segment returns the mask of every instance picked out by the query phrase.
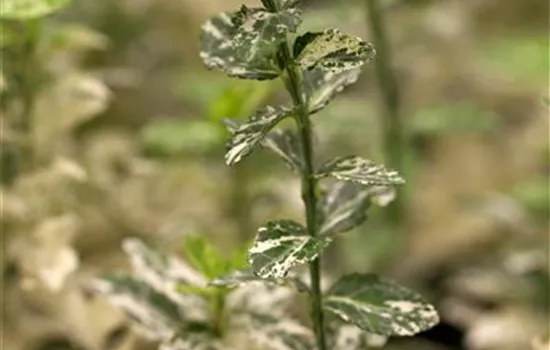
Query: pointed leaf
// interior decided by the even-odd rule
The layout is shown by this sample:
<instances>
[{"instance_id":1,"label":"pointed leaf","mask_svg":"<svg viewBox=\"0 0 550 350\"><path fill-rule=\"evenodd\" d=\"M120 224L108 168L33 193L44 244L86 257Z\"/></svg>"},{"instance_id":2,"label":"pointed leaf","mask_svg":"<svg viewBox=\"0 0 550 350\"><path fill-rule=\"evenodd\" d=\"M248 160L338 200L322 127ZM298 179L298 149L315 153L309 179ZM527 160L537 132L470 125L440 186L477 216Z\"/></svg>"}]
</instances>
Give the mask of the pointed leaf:
<instances>
[{"instance_id":1,"label":"pointed leaf","mask_svg":"<svg viewBox=\"0 0 550 350\"><path fill-rule=\"evenodd\" d=\"M392 186L397 185L404 184L405 181L401 178L397 171L387 169L383 166L357 156L348 156L344 157L338 157L324 164L318 171L316 176L320 178L328 176L333 176L340 180L356 182L368 187Z\"/></svg>"},{"instance_id":2,"label":"pointed leaf","mask_svg":"<svg viewBox=\"0 0 550 350\"><path fill-rule=\"evenodd\" d=\"M226 262L220 251L203 236L189 236L185 238L184 249L187 261L189 261L196 269L209 278L213 278L226 272Z\"/></svg>"},{"instance_id":3,"label":"pointed leaf","mask_svg":"<svg viewBox=\"0 0 550 350\"><path fill-rule=\"evenodd\" d=\"M346 87L355 83L358 79L361 72L360 68L351 69L335 72L320 68L316 68L304 72L303 89L305 97L308 102L308 108L311 115L323 109L334 98L336 94L340 92Z\"/></svg>"},{"instance_id":4,"label":"pointed leaf","mask_svg":"<svg viewBox=\"0 0 550 350\"><path fill-rule=\"evenodd\" d=\"M261 349L270 350L310 350L315 349L315 341L312 331L291 319L272 316L267 314L263 314L256 312L248 312L237 315L232 326L238 329L245 329L250 336Z\"/></svg>"},{"instance_id":5,"label":"pointed leaf","mask_svg":"<svg viewBox=\"0 0 550 350\"><path fill-rule=\"evenodd\" d=\"M295 41L293 49L296 58L303 70L310 70L315 68L319 68L335 72L339 72L360 67L368 60L374 56L375 52L374 48L371 43L368 43L357 37L345 34L336 29L331 28L321 32L309 32L298 37Z\"/></svg>"},{"instance_id":6,"label":"pointed leaf","mask_svg":"<svg viewBox=\"0 0 550 350\"><path fill-rule=\"evenodd\" d=\"M266 11L258 8L249 8L242 6L241 10L234 16L234 23L239 24L232 42L236 55L237 59L247 62L252 62L260 60L273 59L277 53L278 45L286 40L288 34L294 32L301 22L301 12L295 9L291 9L280 11L275 13Z\"/></svg>"},{"instance_id":7,"label":"pointed leaf","mask_svg":"<svg viewBox=\"0 0 550 350\"><path fill-rule=\"evenodd\" d=\"M381 280L377 276L369 274L352 274L341 278L330 290L324 301L324 308L332 312L347 322L353 323L364 330L377 334L392 336L410 336L433 327L439 320L436 310L419 295L392 282Z\"/></svg>"},{"instance_id":8,"label":"pointed leaf","mask_svg":"<svg viewBox=\"0 0 550 350\"><path fill-rule=\"evenodd\" d=\"M124 311L143 333L152 338L157 340L168 339L176 333L180 324L183 323L184 319L179 310L178 306L165 296L152 288L147 284L132 277L122 274L113 274L104 277L96 281L93 286L96 291L104 295L110 303Z\"/></svg>"},{"instance_id":9,"label":"pointed leaf","mask_svg":"<svg viewBox=\"0 0 550 350\"><path fill-rule=\"evenodd\" d=\"M319 232L323 235L334 234L348 231L362 224L367 219L366 211L369 206L369 192L366 188L352 182L335 182L321 198L318 203Z\"/></svg>"},{"instance_id":10,"label":"pointed leaf","mask_svg":"<svg viewBox=\"0 0 550 350\"><path fill-rule=\"evenodd\" d=\"M60 10L71 3L72 0L0 0L0 18L5 19L24 20L42 17L51 14Z\"/></svg>"},{"instance_id":11,"label":"pointed leaf","mask_svg":"<svg viewBox=\"0 0 550 350\"><path fill-rule=\"evenodd\" d=\"M201 37L201 50L200 55L206 66L211 69L218 68L230 76L246 79L253 79L264 80L277 78L280 71L276 62L276 51L279 43L283 42L289 32L293 32L301 21L299 12L294 9L285 10L277 13L271 13L259 8L248 8L243 6L240 11L221 13L213 17L202 26Z\"/></svg>"},{"instance_id":12,"label":"pointed leaf","mask_svg":"<svg viewBox=\"0 0 550 350\"><path fill-rule=\"evenodd\" d=\"M268 132L279 122L290 115L292 111L283 107L276 108L268 106L257 111L255 115L247 122L239 126L235 131L228 143L228 149L225 156L225 161L227 165L232 165L238 162L252 151L256 145L260 143Z\"/></svg>"},{"instance_id":13,"label":"pointed leaf","mask_svg":"<svg viewBox=\"0 0 550 350\"><path fill-rule=\"evenodd\" d=\"M303 226L290 220L282 220L269 222L258 230L254 245L249 251L249 263L256 274L263 278L282 278L286 276L290 269L297 265L307 263L315 259L319 254L330 242L330 237L312 237L307 234Z\"/></svg>"},{"instance_id":14,"label":"pointed leaf","mask_svg":"<svg viewBox=\"0 0 550 350\"><path fill-rule=\"evenodd\" d=\"M288 130L274 130L267 134L262 143L262 146L271 150L281 157L286 163L290 165L292 169L299 171L303 169L302 154L301 148L298 139L294 133Z\"/></svg>"},{"instance_id":15,"label":"pointed leaf","mask_svg":"<svg viewBox=\"0 0 550 350\"><path fill-rule=\"evenodd\" d=\"M266 283L274 285L283 286L291 284L300 292L305 291L309 289L302 281L297 278L283 278L279 279L273 278L266 279L258 276L250 269L245 269L243 270L236 270L226 275L215 278L210 283L211 286L232 288L239 287L249 284L256 283Z\"/></svg>"}]
</instances>

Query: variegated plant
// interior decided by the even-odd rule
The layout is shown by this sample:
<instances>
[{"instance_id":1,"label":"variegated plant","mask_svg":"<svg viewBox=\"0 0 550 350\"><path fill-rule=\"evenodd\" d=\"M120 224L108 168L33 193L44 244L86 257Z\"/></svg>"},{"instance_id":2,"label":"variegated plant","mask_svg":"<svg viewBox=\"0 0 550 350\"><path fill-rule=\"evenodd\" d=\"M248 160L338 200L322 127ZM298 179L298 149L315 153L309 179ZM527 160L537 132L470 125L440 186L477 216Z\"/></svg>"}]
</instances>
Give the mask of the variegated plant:
<instances>
[{"instance_id":1,"label":"variegated plant","mask_svg":"<svg viewBox=\"0 0 550 350\"><path fill-rule=\"evenodd\" d=\"M227 165L234 165L260 146L274 151L301 177L302 197L305 208L305 225L289 220L278 220L269 222L259 229L253 245L248 252L248 260L252 273L238 272L215 280L217 286L230 286L263 280L268 283L285 281L296 267L309 265L310 281L305 288L303 283L289 283L309 293L311 321L314 327L316 345L306 347L300 342L287 342L275 348L280 349L352 350L365 348L365 335L410 336L434 326L439 320L434 308L418 295L392 282L383 280L373 274L353 274L341 277L328 291L321 291L320 258L323 251L339 233L351 230L365 221L367 208L371 202L380 204L393 196L392 188L405 182L396 171L354 155L332 159L319 166L315 165L310 116L326 107L337 93L358 80L361 67L374 56L375 50L370 43L332 28L319 32L296 33L301 21L301 13L296 7L298 0L262 0L262 7L249 8L245 6L236 11L217 14L202 26L200 55L207 67L220 69L231 77L261 80L281 78L293 104L281 106L267 106L260 109L243 124L227 123L232 136L229 141L225 160ZM294 119L295 129L281 130L274 128L285 119ZM329 315L342 323L337 329L324 318ZM333 180L326 185L327 178Z\"/></svg>"},{"instance_id":2,"label":"variegated plant","mask_svg":"<svg viewBox=\"0 0 550 350\"><path fill-rule=\"evenodd\" d=\"M256 350L299 349L314 349L314 337L310 330L285 315L291 300L292 290L274 280L268 285L248 272L236 272L221 280L213 277L234 270L238 271L246 265L246 250L238 250L228 258L223 258L221 254L203 238L191 237L185 242L186 261L164 253L135 238L126 239L123 243L123 249L128 254L134 273L117 272L106 275L93 283L93 289L105 296L110 303L125 312L137 330L147 338L160 342L160 350L228 350L242 347L238 344L247 343L246 349ZM257 283L242 283L256 279Z\"/></svg>"}]
</instances>

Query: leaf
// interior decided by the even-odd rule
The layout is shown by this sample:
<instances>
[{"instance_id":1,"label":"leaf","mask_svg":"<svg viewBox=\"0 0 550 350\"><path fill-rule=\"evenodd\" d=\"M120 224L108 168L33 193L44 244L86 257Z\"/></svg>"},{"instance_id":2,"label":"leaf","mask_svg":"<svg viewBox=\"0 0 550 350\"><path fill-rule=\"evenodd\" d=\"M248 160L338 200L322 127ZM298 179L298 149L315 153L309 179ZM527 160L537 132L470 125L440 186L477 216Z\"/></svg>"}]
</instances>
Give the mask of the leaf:
<instances>
[{"instance_id":1,"label":"leaf","mask_svg":"<svg viewBox=\"0 0 550 350\"><path fill-rule=\"evenodd\" d=\"M259 229L253 246L249 251L249 262L255 274L263 278L284 278L294 266L307 263L315 259L319 254L330 242L330 238L326 237L312 237L307 234L305 228L301 225L291 220L269 221L267 225Z\"/></svg>"},{"instance_id":2,"label":"leaf","mask_svg":"<svg viewBox=\"0 0 550 350\"><path fill-rule=\"evenodd\" d=\"M346 87L355 83L358 79L361 72L359 68L343 70L345 71L335 72L320 68L304 71L303 89L305 97L308 102L308 109L310 114L316 113L324 108L334 98L336 94L342 91Z\"/></svg>"},{"instance_id":3,"label":"leaf","mask_svg":"<svg viewBox=\"0 0 550 350\"><path fill-rule=\"evenodd\" d=\"M225 135L224 130L218 126L203 120L193 120L179 119L177 120L166 120L153 122L145 127L141 134L142 143L146 149L157 154L168 156L175 156L187 153L199 153L206 152L223 145Z\"/></svg>"},{"instance_id":4,"label":"leaf","mask_svg":"<svg viewBox=\"0 0 550 350\"><path fill-rule=\"evenodd\" d=\"M124 311L143 333L155 340L165 340L170 338L176 334L178 327L184 320L177 305L164 295L158 292L146 283L124 274L110 274L94 282L93 286L96 291L104 295L110 303Z\"/></svg>"},{"instance_id":5,"label":"leaf","mask_svg":"<svg viewBox=\"0 0 550 350\"><path fill-rule=\"evenodd\" d=\"M312 331L291 319L273 316L256 312L246 312L235 316L232 327L239 329L245 329L249 335L254 341L259 348L269 350L310 350L315 349L315 341Z\"/></svg>"},{"instance_id":6,"label":"leaf","mask_svg":"<svg viewBox=\"0 0 550 350\"><path fill-rule=\"evenodd\" d=\"M356 182L368 187L392 186L404 184L405 182L396 171L388 169L383 166L357 156L347 156L343 157L338 157L328 162L321 166L316 175L319 178L328 176L332 176L340 180Z\"/></svg>"},{"instance_id":7,"label":"leaf","mask_svg":"<svg viewBox=\"0 0 550 350\"><path fill-rule=\"evenodd\" d=\"M240 10L234 17L234 21L240 24L237 28L236 33L232 41L233 47L236 53L237 58L246 62L251 62L265 60L274 58L279 48L279 44L285 42L288 34L294 32L301 22L301 11L294 9L283 10L275 13L266 11L258 8L248 8L243 5Z\"/></svg>"},{"instance_id":8,"label":"leaf","mask_svg":"<svg viewBox=\"0 0 550 350\"><path fill-rule=\"evenodd\" d=\"M225 273L226 273L226 262L220 251L209 242L205 237L199 236L190 236L185 238L184 248L187 260L199 271L209 278L213 278Z\"/></svg>"},{"instance_id":9,"label":"leaf","mask_svg":"<svg viewBox=\"0 0 550 350\"><path fill-rule=\"evenodd\" d=\"M295 7L299 2L299 0L274 0L272 1L276 4L276 8L281 9L287 9ZM271 5L269 1L263 0L261 0L262 4L268 9L270 9ZM273 11L271 12L276 12L274 11Z\"/></svg>"},{"instance_id":10,"label":"leaf","mask_svg":"<svg viewBox=\"0 0 550 350\"><path fill-rule=\"evenodd\" d=\"M309 32L300 36L295 40L293 49L294 55L303 70L310 70L317 68L334 72L340 72L361 67L365 62L373 57L375 53L373 45L364 41L357 37L342 33L338 29L327 29L322 32Z\"/></svg>"},{"instance_id":11,"label":"leaf","mask_svg":"<svg viewBox=\"0 0 550 350\"><path fill-rule=\"evenodd\" d=\"M417 294L392 282L382 280L377 276L369 274L352 274L343 277L331 287L324 301L324 308L346 321L354 324L366 331L387 336L410 336L429 329L439 322L439 318L435 309Z\"/></svg>"},{"instance_id":12,"label":"leaf","mask_svg":"<svg viewBox=\"0 0 550 350\"><path fill-rule=\"evenodd\" d=\"M230 76L246 79L266 80L278 77L280 71L276 62L276 51L279 43L283 42L289 32L294 32L301 21L299 11L292 9L286 10L276 13L272 13L256 8L251 9L243 6L240 11L229 13L230 12L221 13L207 21L202 27L201 36L201 50L200 55L204 63L209 69L218 68Z\"/></svg>"},{"instance_id":13,"label":"leaf","mask_svg":"<svg viewBox=\"0 0 550 350\"><path fill-rule=\"evenodd\" d=\"M260 143L268 132L279 122L290 115L293 110L283 107L279 107L275 108L270 106L266 106L256 112L256 114L250 118L248 122L242 124L234 130L234 134L228 143L228 149L225 156L225 161L227 165L232 165L238 162L252 151L256 145Z\"/></svg>"},{"instance_id":14,"label":"leaf","mask_svg":"<svg viewBox=\"0 0 550 350\"><path fill-rule=\"evenodd\" d=\"M363 187L352 182L335 182L329 189L319 200L318 205L319 231L321 235L326 235L344 232L348 231L362 224L367 219L366 211L369 206L369 191Z\"/></svg>"},{"instance_id":15,"label":"leaf","mask_svg":"<svg viewBox=\"0 0 550 350\"><path fill-rule=\"evenodd\" d=\"M273 130L266 135L262 143L264 147L271 150L278 155L295 170L299 171L303 169L302 152L298 139L294 133L288 130Z\"/></svg>"},{"instance_id":16,"label":"leaf","mask_svg":"<svg viewBox=\"0 0 550 350\"><path fill-rule=\"evenodd\" d=\"M26 20L46 16L58 11L70 4L73 0L0 0L0 19Z\"/></svg>"},{"instance_id":17,"label":"leaf","mask_svg":"<svg viewBox=\"0 0 550 350\"><path fill-rule=\"evenodd\" d=\"M204 332L200 333L188 333L184 335L185 339L181 337L176 338L167 342L162 343L159 348L159 350L223 350L227 348L220 343L218 339L217 340L213 334L206 334Z\"/></svg>"},{"instance_id":18,"label":"leaf","mask_svg":"<svg viewBox=\"0 0 550 350\"><path fill-rule=\"evenodd\" d=\"M147 246L139 240L134 238L128 238L123 243L123 248L130 258L131 263L136 277L146 283L158 292L163 294L173 302L185 309L188 313L197 318L204 318L204 301L196 295L184 294L180 293L180 286L187 285L201 287L207 286L205 278L182 261L172 256L169 256L160 251Z\"/></svg>"},{"instance_id":19,"label":"leaf","mask_svg":"<svg viewBox=\"0 0 550 350\"><path fill-rule=\"evenodd\" d=\"M256 283L265 283L277 286L283 286L291 284L299 291L306 291L310 288L297 278L279 278L281 279L272 278L268 279L257 276L252 270L248 269L234 270L228 274L213 279L210 283L211 286L233 288Z\"/></svg>"},{"instance_id":20,"label":"leaf","mask_svg":"<svg viewBox=\"0 0 550 350\"><path fill-rule=\"evenodd\" d=\"M339 324L335 327L331 325L328 330L328 340L329 348L335 350L360 350L383 347L387 340L385 336L378 335L366 332L354 325L346 324Z\"/></svg>"}]
</instances>

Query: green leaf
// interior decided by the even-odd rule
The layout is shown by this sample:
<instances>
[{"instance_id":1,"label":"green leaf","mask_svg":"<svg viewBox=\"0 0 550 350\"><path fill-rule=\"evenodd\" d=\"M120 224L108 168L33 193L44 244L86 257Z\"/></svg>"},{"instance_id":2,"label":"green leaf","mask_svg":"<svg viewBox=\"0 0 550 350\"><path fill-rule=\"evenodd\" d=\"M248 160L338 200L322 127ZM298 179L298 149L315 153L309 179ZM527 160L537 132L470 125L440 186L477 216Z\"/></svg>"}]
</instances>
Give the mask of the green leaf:
<instances>
[{"instance_id":1,"label":"green leaf","mask_svg":"<svg viewBox=\"0 0 550 350\"><path fill-rule=\"evenodd\" d=\"M0 0L0 18L4 19L25 20L47 16L62 9L71 3L73 0Z\"/></svg>"},{"instance_id":2,"label":"green leaf","mask_svg":"<svg viewBox=\"0 0 550 350\"><path fill-rule=\"evenodd\" d=\"M96 281L93 286L96 291L104 295L111 304L125 312L129 317L139 328L144 333L157 340L162 340L169 339L177 333L179 325L183 323L184 319L177 304L173 302L164 295L158 292L146 283L124 274L110 274Z\"/></svg>"},{"instance_id":3,"label":"green leaf","mask_svg":"<svg viewBox=\"0 0 550 350\"><path fill-rule=\"evenodd\" d=\"M324 308L346 321L354 324L366 331L387 336L410 336L429 329L439 322L439 317L433 306L429 304L419 295L407 289L392 282L382 280L377 276L369 274L352 274L343 277L332 286L324 300Z\"/></svg>"},{"instance_id":4,"label":"green leaf","mask_svg":"<svg viewBox=\"0 0 550 350\"><path fill-rule=\"evenodd\" d=\"M295 7L299 2L299 0L274 0L271 2L275 3L276 8L281 9L287 9ZM271 3L269 1L265 0L261 0L261 1L265 8L269 10L271 6L270 7ZM274 12L276 11L271 11Z\"/></svg>"},{"instance_id":5,"label":"green leaf","mask_svg":"<svg viewBox=\"0 0 550 350\"><path fill-rule=\"evenodd\" d=\"M338 157L328 162L321 166L316 175L318 178L332 176L340 180L356 182L368 187L392 186L406 183L400 176L397 171L387 169L383 166L357 156L346 156L344 157Z\"/></svg>"},{"instance_id":6,"label":"green leaf","mask_svg":"<svg viewBox=\"0 0 550 350\"><path fill-rule=\"evenodd\" d=\"M339 30L330 28L322 32L309 32L302 35L295 40L293 49L294 55L303 70L310 70L316 68L337 72L358 68L374 56L375 52L374 48L371 43L366 42L357 37L342 33Z\"/></svg>"},{"instance_id":7,"label":"green leaf","mask_svg":"<svg viewBox=\"0 0 550 350\"><path fill-rule=\"evenodd\" d=\"M319 232L323 235L335 234L348 231L362 224L367 218L366 212L369 206L369 191L363 187L352 182L336 182L324 194L320 199L318 203Z\"/></svg>"},{"instance_id":8,"label":"green leaf","mask_svg":"<svg viewBox=\"0 0 550 350\"><path fill-rule=\"evenodd\" d=\"M294 320L255 312L246 312L235 316L233 327L240 329L245 329L257 346L262 349L269 350L310 350L315 349L315 342L313 334L310 329L303 326Z\"/></svg>"},{"instance_id":9,"label":"green leaf","mask_svg":"<svg viewBox=\"0 0 550 350\"><path fill-rule=\"evenodd\" d=\"M218 68L230 76L246 79L266 80L278 77L280 71L276 62L276 55L278 44L283 42L289 32L294 32L301 21L299 11L290 9L275 13L271 13L259 8L250 9L244 6L239 11L231 13L221 13L209 20L203 25L201 33L201 50L200 55L207 67L211 69Z\"/></svg>"},{"instance_id":10,"label":"green leaf","mask_svg":"<svg viewBox=\"0 0 550 350\"><path fill-rule=\"evenodd\" d=\"M335 72L320 68L304 71L303 89L306 99L308 102L308 109L310 114L313 114L323 109L334 98L336 94L342 91L346 87L355 83L358 79L361 72L360 68L351 69Z\"/></svg>"},{"instance_id":11,"label":"green leaf","mask_svg":"<svg viewBox=\"0 0 550 350\"><path fill-rule=\"evenodd\" d=\"M185 238L184 248L187 260L191 263L193 267L209 278L213 278L226 273L227 264L220 251L209 242L205 237L199 236L190 236Z\"/></svg>"},{"instance_id":12,"label":"green leaf","mask_svg":"<svg viewBox=\"0 0 550 350\"><path fill-rule=\"evenodd\" d=\"M175 156L184 154L187 152L206 152L220 145L223 145L225 134L223 129L206 121L198 120L165 120L151 123L144 128L141 134L142 141L146 149L158 154L168 156Z\"/></svg>"},{"instance_id":13,"label":"green leaf","mask_svg":"<svg viewBox=\"0 0 550 350\"><path fill-rule=\"evenodd\" d=\"M302 151L298 139L295 134L289 130L273 130L266 135L262 143L264 147L271 150L282 158L286 163L290 165L292 169L299 171L303 170Z\"/></svg>"},{"instance_id":14,"label":"green leaf","mask_svg":"<svg viewBox=\"0 0 550 350\"><path fill-rule=\"evenodd\" d=\"M310 237L303 226L291 220L281 220L277 221L268 222L267 225L259 229L253 246L249 251L249 262L255 274L263 278L284 278L294 266L307 263L315 259L319 254L330 242L330 237Z\"/></svg>"},{"instance_id":15,"label":"green leaf","mask_svg":"<svg viewBox=\"0 0 550 350\"><path fill-rule=\"evenodd\" d=\"M227 150L225 157L225 161L227 165L232 165L238 162L252 151L254 147L262 141L267 133L278 123L285 118L292 114L292 110L284 107L275 107L267 106L255 112L257 113L249 119L249 121L239 126L233 131L234 133L228 143Z\"/></svg>"}]
</instances>

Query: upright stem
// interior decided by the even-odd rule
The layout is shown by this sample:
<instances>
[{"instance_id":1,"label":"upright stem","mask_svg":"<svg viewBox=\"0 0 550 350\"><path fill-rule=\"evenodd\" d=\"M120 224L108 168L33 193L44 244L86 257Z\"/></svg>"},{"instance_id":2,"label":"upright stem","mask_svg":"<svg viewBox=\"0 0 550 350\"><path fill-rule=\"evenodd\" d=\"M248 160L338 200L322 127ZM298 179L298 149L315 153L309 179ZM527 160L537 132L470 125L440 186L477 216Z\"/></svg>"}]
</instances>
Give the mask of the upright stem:
<instances>
[{"instance_id":1,"label":"upright stem","mask_svg":"<svg viewBox=\"0 0 550 350\"><path fill-rule=\"evenodd\" d=\"M37 84L36 53L37 39L39 32L39 22L31 20L25 23L25 39L22 45L18 65L18 86L21 97L22 106L21 113L17 121L16 128L21 137L17 159L16 173L19 174L32 168L34 162L33 145L33 116L36 97Z\"/></svg>"},{"instance_id":2,"label":"upright stem","mask_svg":"<svg viewBox=\"0 0 550 350\"><path fill-rule=\"evenodd\" d=\"M392 66L392 55L386 32L383 14L380 5L379 0L365 0L367 5L369 23L377 52L377 56L375 60L375 65L378 83L383 96L383 101L384 117L382 118L384 131L384 146L387 163L395 169L403 169L403 148L404 144L403 125L400 114L400 95L398 86ZM397 195L395 200L390 206L386 212L389 216L391 222L398 225L403 222L404 212L403 196Z\"/></svg>"},{"instance_id":3,"label":"upright stem","mask_svg":"<svg viewBox=\"0 0 550 350\"><path fill-rule=\"evenodd\" d=\"M303 158L304 168L302 172L301 187L302 199L305 205L306 223L307 232L312 236L317 236L316 213L317 201L316 192L317 182L314 175L313 160L312 135L312 129L306 102L303 97L301 90L301 75L292 58L287 43L284 43L281 47L281 55L287 75L286 85L297 109L296 120L298 126L301 145L303 152ZM319 257L309 264L311 285L310 306L311 317L313 322L319 350L326 350L326 343L324 335L324 320L322 308L322 294L320 286L320 257Z\"/></svg>"},{"instance_id":4,"label":"upright stem","mask_svg":"<svg viewBox=\"0 0 550 350\"><path fill-rule=\"evenodd\" d=\"M280 59L286 74L283 80L288 91L291 96L297 111L295 119L299 130L299 135L303 153L303 158L304 168L301 175L301 189L302 199L305 205L306 223L306 228L309 236L317 236L316 217L316 211L317 201L316 192L317 182L314 175L312 139L312 130L307 105L301 90L301 73L290 53L288 42L284 42L280 47ZM318 350L327 350L324 329L324 317L322 309L322 294L320 286L320 257L319 257L309 264L311 286L310 303L310 312L316 335ZM277 11L277 7L272 0L267 0L268 9Z\"/></svg>"}]
</instances>

